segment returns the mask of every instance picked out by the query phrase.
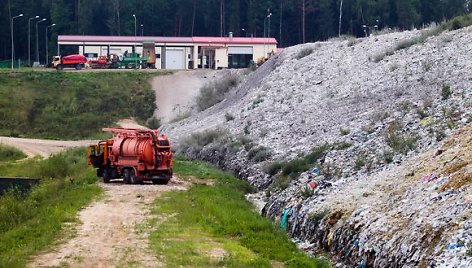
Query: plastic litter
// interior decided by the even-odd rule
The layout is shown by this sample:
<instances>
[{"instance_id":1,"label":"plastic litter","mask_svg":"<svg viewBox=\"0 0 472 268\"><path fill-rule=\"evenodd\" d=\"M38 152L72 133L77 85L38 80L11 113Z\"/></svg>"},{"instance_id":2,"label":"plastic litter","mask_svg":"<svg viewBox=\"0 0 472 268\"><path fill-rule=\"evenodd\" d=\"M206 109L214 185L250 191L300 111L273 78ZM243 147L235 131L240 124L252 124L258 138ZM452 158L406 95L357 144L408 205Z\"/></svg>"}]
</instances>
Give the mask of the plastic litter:
<instances>
[{"instance_id":1,"label":"plastic litter","mask_svg":"<svg viewBox=\"0 0 472 268\"><path fill-rule=\"evenodd\" d=\"M317 167L316 167L312 169L311 173L314 175L320 175L320 171L321 172L319 168Z\"/></svg>"},{"instance_id":2,"label":"plastic litter","mask_svg":"<svg viewBox=\"0 0 472 268\"><path fill-rule=\"evenodd\" d=\"M423 178L423 182L426 183L428 183L439 178L439 175L436 173L432 173L432 174L424 176Z\"/></svg>"}]
</instances>

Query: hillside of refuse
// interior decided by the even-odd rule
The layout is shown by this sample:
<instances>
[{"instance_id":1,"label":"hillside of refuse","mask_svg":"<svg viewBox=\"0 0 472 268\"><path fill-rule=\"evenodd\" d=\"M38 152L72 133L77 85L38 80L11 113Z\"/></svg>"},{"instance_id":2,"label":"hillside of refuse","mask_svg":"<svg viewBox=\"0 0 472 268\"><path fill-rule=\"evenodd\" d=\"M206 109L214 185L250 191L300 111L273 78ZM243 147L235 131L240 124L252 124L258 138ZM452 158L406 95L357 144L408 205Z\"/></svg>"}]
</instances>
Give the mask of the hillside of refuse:
<instances>
[{"instance_id":1,"label":"hillside of refuse","mask_svg":"<svg viewBox=\"0 0 472 268\"><path fill-rule=\"evenodd\" d=\"M438 32L433 28L376 35L360 39L342 38L287 48L250 74L241 74L240 83L230 90L221 102L178 122L163 126L161 130L178 141L179 151L193 158L208 160L250 182L259 192L248 197L260 206L261 213L277 221L308 252L328 252L341 264L363 267L410 266L435 266L466 267L472 265L472 163L472 58L472 27L451 31Z\"/></svg>"}]
</instances>

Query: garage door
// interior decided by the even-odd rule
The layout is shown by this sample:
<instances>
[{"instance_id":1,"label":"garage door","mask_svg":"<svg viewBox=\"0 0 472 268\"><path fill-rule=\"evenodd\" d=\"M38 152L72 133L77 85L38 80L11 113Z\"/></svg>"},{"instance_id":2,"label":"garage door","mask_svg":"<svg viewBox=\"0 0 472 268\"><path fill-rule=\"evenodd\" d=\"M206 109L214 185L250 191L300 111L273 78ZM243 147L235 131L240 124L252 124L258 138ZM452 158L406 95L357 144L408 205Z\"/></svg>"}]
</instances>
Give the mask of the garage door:
<instances>
[{"instance_id":1,"label":"garage door","mask_svg":"<svg viewBox=\"0 0 472 268\"><path fill-rule=\"evenodd\" d=\"M185 69L185 61L184 50L166 50L166 59L165 57L166 64L165 68L168 69Z\"/></svg>"}]
</instances>

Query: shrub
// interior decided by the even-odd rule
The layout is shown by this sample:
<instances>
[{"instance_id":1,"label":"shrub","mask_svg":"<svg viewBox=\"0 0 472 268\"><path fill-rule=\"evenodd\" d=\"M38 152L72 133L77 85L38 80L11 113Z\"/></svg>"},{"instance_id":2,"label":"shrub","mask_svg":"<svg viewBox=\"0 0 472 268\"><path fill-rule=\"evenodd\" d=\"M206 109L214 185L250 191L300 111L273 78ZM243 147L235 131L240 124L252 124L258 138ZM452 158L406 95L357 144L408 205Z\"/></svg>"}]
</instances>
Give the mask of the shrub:
<instances>
[{"instance_id":1,"label":"shrub","mask_svg":"<svg viewBox=\"0 0 472 268\"><path fill-rule=\"evenodd\" d=\"M174 118L169 121L169 123L175 123L181 121L190 117L191 116L191 112L184 112L186 113L181 113L179 114Z\"/></svg>"},{"instance_id":2,"label":"shrub","mask_svg":"<svg viewBox=\"0 0 472 268\"><path fill-rule=\"evenodd\" d=\"M227 136L227 132L223 130L219 129L215 129L213 130L207 130L199 133L195 133L191 135L191 136L187 138L182 140L178 149L179 152L184 152L190 149L196 150L200 150L207 145L216 141L217 140Z\"/></svg>"},{"instance_id":3,"label":"shrub","mask_svg":"<svg viewBox=\"0 0 472 268\"><path fill-rule=\"evenodd\" d=\"M272 185L274 187L278 189L284 190L285 189L289 187L291 180L291 178L289 177L279 175L277 176L276 176L274 181Z\"/></svg>"},{"instance_id":4,"label":"shrub","mask_svg":"<svg viewBox=\"0 0 472 268\"><path fill-rule=\"evenodd\" d=\"M402 127L401 123L398 121L393 121L387 129L386 138L386 143L392 148L394 152L406 154L407 152L416 148L416 144L417 138L416 136L402 135L400 134Z\"/></svg>"},{"instance_id":5,"label":"shrub","mask_svg":"<svg viewBox=\"0 0 472 268\"><path fill-rule=\"evenodd\" d=\"M314 50L314 49L310 47L306 47L299 51L297 55L296 54L296 59L299 60L311 54Z\"/></svg>"},{"instance_id":6,"label":"shrub","mask_svg":"<svg viewBox=\"0 0 472 268\"><path fill-rule=\"evenodd\" d=\"M362 154L358 155L358 156L355 161L355 168L356 170L360 170L362 167L366 165L367 158L365 154Z\"/></svg>"},{"instance_id":7,"label":"shrub","mask_svg":"<svg viewBox=\"0 0 472 268\"><path fill-rule=\"evenodd\" d=\"M264 166L263 171L267 174L272 176L278 173L282 168L284 164L285 163L279 162L274 162L269 164L268 164Z\"/></svg>"},{"instance_id":8,"label":"shrub","mask_svg":"<svg viewBox=\"0 0 472 268\"><path fill-rule=\"evenodd\" d=\"M226 111L225 116L226 121L231 121L235 119L235 117L231 114L227 112Z\"/></svg>"},{"instance_id":9,"label":"shrub","mask_svg":"<svg viewBox=\"0 0 472 268\"><path fill-rule=\"evenodd\" d=\"M13 161L25 158L26 156L23 152L19 150L14 147L6 145L0 143L0 162L9 161Z\"/></svg>"},{"instance_id":10,"label":"shrub","mask_svg":"<svg viewBox=\"0 0 472 268\"><path fill-rule=\"evenodd\" d=\"M270 149L264 146L260 146L250 149L247 155L248 160L255 162L260 162L266 160L270 157Z\"/></svg>"},{"instance_id":11,"label":"shrub","mask_svg":"<svg viewBox=\"0 0 472 268\"><path fill-rule=\"evenodd\" d=\"M350 129L349 128L345 128L341 127L340 130L340 134L343 136L348 135L350 133Z\"/></svg>"},{"instance_id":12,"label":"shrub","mask_svg":"<svg viewBox=\"0 0 472 268\"><path fill-rule=\"evenodd\" d=\"M393 152L389 150L385 150L382 155L382 157L385 163L388 164L393 162L393 158L394 156Z\"/></svg>"},{"instance_id":13,"label":"shrub","mask_svg":"<svg viewBox=\"0 0 472 268\"><path fill-rule=\"evenodd\" d=\"M445 100L449 99L452 93L451 87L447 84L443 84L441 92L442 99Z\"/></svg>"},{"instance_id":14,"label":"shrub","mask_svg":"<svg viewBox=\"0 0 472 268\"><path fill-rule=\"evenodd\" d=\"M197 106L200 112L220 102L224 99L225 94L227 93L239 83L240 79L238 75L233 74L209 84L206 85L201 88L199 96L197 98Z\"/></svg>"},{"instance_id":15,"label":"shrub","mask_svg":"<svg viewBox=\"0 0 472 268\"><path fill-rule=\"evenodd\" d=\"M338 150L344 150L349 148L353 145L351 143L345 142L340 142L335 144L335 149Z\"/></svg>"},{"instance_id":16,"label":"shrub","mask_svg":"<svg viewBox=\"0 0 472 268\"><path fill-rule=\"evenodd\" d=\"M161 125L161 120L158 118L154 116L150 118L146 121L146 126L151 129L158 129Z\"/></svg>"}]
</instances>

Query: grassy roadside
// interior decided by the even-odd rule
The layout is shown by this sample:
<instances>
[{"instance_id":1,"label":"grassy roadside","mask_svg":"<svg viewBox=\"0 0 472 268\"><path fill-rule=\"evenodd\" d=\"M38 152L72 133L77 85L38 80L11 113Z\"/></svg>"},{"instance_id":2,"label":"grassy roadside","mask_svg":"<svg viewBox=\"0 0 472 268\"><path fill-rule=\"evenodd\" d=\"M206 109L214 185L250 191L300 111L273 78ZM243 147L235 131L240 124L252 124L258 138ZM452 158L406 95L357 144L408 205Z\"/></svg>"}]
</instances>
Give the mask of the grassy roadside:
<instances>
[{"instance_id":1,"label":"grassy roadside","mask_svg":"<svg viewBox=\"0 0 472 268\"><path fill-rule=\"evenodd\" d=\"M41 178L42 182L27 193L23 193L13 190L0 197L0 267L24 267L28 261L30 257L54 243L63 230L64 224L77 222L76 213L101 193L101 189L95 184L95 175L93 169L88 168L85 161L85 149L75 149L67 151L44 160L37 158L14 163L14 162L0 163L0 176L16 176Z\"/></svg>"},{"instance_id":2,"label":"grassy roadside","mask_svg":"<svg viewBox=\"0 0 472 268\"><path fill-rule=\"evenodd\" d=\"M328 267L327 263L308 257L298 250L285 234L272 223L258 214L244 196L250 189L248 183L237 179L227 173L220 171L208 164L202 162L188 161L180 157L175 163L174 170L177 175L184 179L189 178L204 179L207 184L195 185L185 192L170 192L155 201L153 211L157 216L150 225L153 230L150 236L151 247L166 265L170 267L186 266L197 267L270 267L274 266L299 267ZM213 182L208 185L208 180Z\"/></svg>"},{"instance_id":3,"label":"grassy roadside","mask_svg":"<svg viewBox=\"0 0 472 268\"><path fill-rule=\"evenodd\" d=\"M42 138L65 139L102 138L101 128L111 126L116 123L119 119L133 117L142 123L151 118L156 107L155 102L155 95L148 80L154 76L167 74L169 72L144 72L140 71L128 72L55 72L21 71L19 72L0 72L0 135L6 136L16 136Z\"/></svg>"}]
</instances>

